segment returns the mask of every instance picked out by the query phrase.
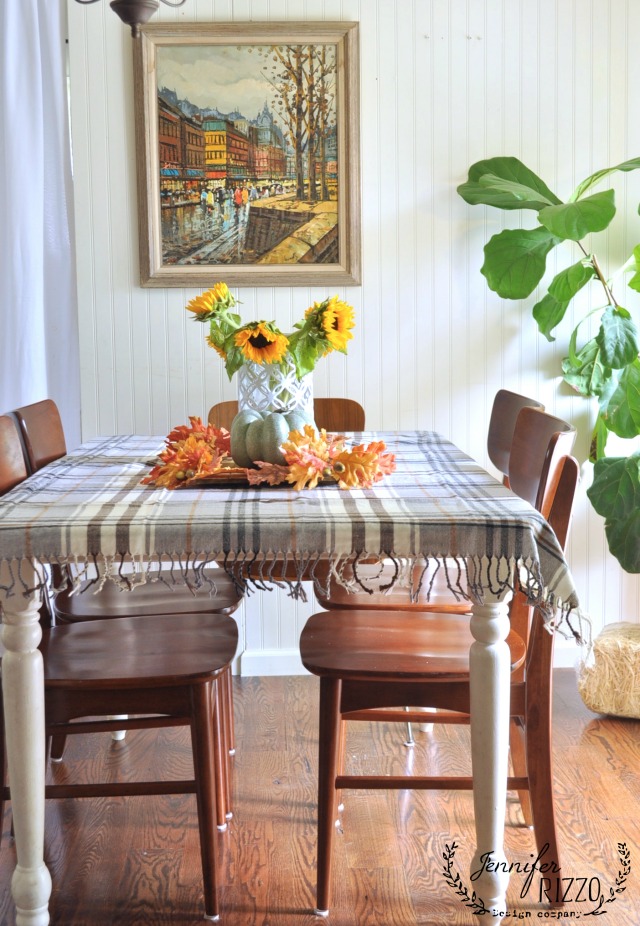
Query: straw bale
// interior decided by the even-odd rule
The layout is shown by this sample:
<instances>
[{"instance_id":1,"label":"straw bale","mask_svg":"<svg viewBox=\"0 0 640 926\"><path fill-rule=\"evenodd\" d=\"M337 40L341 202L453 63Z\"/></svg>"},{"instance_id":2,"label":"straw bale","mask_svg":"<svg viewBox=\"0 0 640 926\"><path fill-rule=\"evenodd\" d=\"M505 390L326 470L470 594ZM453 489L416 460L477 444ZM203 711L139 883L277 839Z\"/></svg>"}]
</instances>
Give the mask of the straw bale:
<instances>
[{"instance_id":1,"label":"straw bale","mask_svg":"<svg viewBox=\"0 0 640 926\"><path fill-rule=\"evenodd\" d=\"M578 688L583 701L590 710L599 713L640 719L640 625L627 622L608 624L595 639L592 653L588 662L581 667L578 676Z\"/></svg>"}]
</instances>

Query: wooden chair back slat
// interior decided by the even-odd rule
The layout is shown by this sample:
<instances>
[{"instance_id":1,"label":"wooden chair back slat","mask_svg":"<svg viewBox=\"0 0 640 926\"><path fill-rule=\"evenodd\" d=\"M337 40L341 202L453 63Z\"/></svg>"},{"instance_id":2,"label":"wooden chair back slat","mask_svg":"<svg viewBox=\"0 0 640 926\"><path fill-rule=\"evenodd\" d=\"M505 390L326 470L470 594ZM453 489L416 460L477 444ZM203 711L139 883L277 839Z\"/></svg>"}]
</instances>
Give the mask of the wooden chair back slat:
<instances>
[{"instance_id":1,"label":"wooden chair back slat","mask_svg":"<svg viewBox=\"0 0 640 926\"><path fill-rule=\"evenodd\" d=\"M0 415L0 497L27 478L27 472L23 454L22 444L15 420L9 415Z\"/></svg>"},{"instance_id":2,"label":"wooden chair back slat","mask_svg":"<svg viewBox=\"0 0 640 926\"><path fill-rule=\"evenodd\" d=\"M489 458L493 464L503 476L508 478L510 457L516 423L519 414L522 408L529 407L544 410L544 406L535 399L504 389L499 389L494 399L487 436L487 450Z\"/></svg>"},{"instance_id":3,"label":"wooden chair back slat","mask_svg":"<svg viewBox=\"0 0 640 926\"><path fill-rule=\"evenodd\" d=\"M508 472L510 487L515 493L541 511L545 517L548 513L555 483L564 457L571 453L575 441L576 433L575 428L562 419L535 408L525 407L519 413L514 434Z\"/></svg>"},{"instance_id":4,"label":"wooden chair back slat","mask_svg":"<svg viewBox=\"0 0 640 926\"><path fill-rule=\"evenodd\" d=\"M13 412L20 428L29 466L30 473L34 473L49 463L60 458L66 454L67 450L63 427L59 411L54 401L49 398L36 403L18 408Z\"/></svg>"}]
</instances>

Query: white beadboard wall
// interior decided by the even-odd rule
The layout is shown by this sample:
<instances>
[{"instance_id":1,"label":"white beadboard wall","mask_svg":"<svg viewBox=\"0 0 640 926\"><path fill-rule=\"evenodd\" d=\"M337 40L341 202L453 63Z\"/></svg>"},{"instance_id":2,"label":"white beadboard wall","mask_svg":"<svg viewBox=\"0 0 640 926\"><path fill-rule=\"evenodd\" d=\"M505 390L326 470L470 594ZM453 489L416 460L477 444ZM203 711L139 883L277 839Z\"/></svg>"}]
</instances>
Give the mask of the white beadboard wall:
<instances>
[{"instance_id":1,"label":"white beadboard wall","mask_svg":"<svg viewBox=\"0 0 640 926\"><path fill-rule=\"evenodd\" d=\"M640 125L634 100L640 80L640 6L631 0L191 0L178 10L161 6L156 21L356 21L360 22L363 285L338 290L356 309L357 329L347 358L335 355L322 362L315 373L316 395L348 395L363 403L371 428L436 428L484 463L488 414L495 391L502 386L539 397L550 410L574 422L580 431L576 454L586 457L593 410L561 384L559 370L572 326L569 318L551 345L538 334L530 314L531 302L503 302L488 290L479 272L484 242L514 215L466 205L455 192L474 160L504 154L519 156L564 198L590 172L640 154ZM215 354L205 346L202 327L192 324L183 307L196 291L174 288L154 290L139 287L131 36L106 3L86 6L68 0L72 136L74 159L83 435L137 432L163 434L190 414L205 415L211 404L236 394ZM595 629L618 620L640 621L640 578L625 575L608 553L601 522L583 497L590 470L587 465L568 555L583 604L593 617ZM297 638L310 607L275 593L251 596L244 609L242 671L247 675L298 672ZM331 294L311 287L238 289L245 318L273 318L286 329L315 300ZM627 214L597 247L602 263L615 265L640 238L640 177L628 173L615 181L618 205L628 204ZM576 647L560 642L558 662L570 666L579 655Z\"/></svg>"}]
</instances>

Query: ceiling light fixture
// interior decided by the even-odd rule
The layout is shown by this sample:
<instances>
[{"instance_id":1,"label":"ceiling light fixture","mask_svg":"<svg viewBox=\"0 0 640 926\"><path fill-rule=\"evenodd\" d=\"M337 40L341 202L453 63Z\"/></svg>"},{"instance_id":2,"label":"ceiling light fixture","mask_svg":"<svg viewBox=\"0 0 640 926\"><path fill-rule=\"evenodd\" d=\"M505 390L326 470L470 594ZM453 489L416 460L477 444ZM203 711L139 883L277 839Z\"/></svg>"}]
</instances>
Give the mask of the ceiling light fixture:
<instances>
[{"instance_id":1,"label":"ceiling light fixture","mask_svg":"<svg viewBox=\"0 0 640 926\"><path fill-rule=\"evenodd\" d=\"M110 5L124 23L131 26L132 37L137 38L140 34L139 25L147 23L159 7L159 0L111 0ZM166 5L172 7L182 6L187 0L177 0L173 2L169 0L160 0ZM87 4L97 2L99 0L76 0L76 2Z\"/></svg>"}]
</instances>

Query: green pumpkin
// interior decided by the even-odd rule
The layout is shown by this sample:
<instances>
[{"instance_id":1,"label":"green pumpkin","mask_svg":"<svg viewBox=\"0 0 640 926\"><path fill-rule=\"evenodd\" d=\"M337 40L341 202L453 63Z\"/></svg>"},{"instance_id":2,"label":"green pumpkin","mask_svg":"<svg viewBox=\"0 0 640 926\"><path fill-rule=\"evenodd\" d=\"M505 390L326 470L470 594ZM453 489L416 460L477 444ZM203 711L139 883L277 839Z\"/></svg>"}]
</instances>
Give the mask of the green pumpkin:
<instances>
[{"instance_id":1,"label":"green pumpkin","mask_svg":"<svg viewBox=\"0 0 640 926\"><path fill-rule=\"evenodd\" d=\"M286 461L280 449L292 430L302 430L307 423L315 426L313 421L299 411L293 411L288 413L270 412L263 413L252 410L244 410L236 415L231 425L230 438L231 457L239 467L250 467L257 461L283 465Z\"/></svg>"}]
</instances>

